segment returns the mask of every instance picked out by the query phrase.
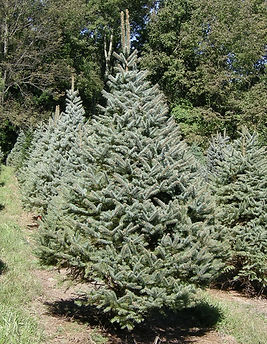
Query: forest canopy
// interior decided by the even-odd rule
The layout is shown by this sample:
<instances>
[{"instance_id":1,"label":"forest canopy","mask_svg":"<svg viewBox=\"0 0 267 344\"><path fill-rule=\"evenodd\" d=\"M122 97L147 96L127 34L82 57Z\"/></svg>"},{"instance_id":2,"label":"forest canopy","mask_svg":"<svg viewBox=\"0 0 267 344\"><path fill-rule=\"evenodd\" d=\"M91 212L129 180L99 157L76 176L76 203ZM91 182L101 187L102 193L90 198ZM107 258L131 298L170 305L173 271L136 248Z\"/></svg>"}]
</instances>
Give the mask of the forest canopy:
<instances>
[{"instance_id":1,"label":"forest canopy","mask_svg":"<svg viewBox=\"0 0 267 344\"><path fill-rule=\"evenodd\" d=\"M0 98L1 114L0 142L5 152L9 150L10 133L19 128L28 128L36 125L39 121L47 119L57 104L63 107L65 91L69 87L71 74L75 74L78 88L88 117L97 112L96 103L106 103L101 94L107 80L107 75L113 71L115 62L112 52L120 50L120 11L128 8L130 13L132 45L138 48L141 66L149 71L150 80L154 83L158 83L165 95L173 115L180 124L183 134L189 141L202 145L210 135L226 127L230 136L235 137L238 128L245 124L259 131L262 140L267 141L266 115L266 2L262 0L229 1L223 0L146 0L139 1L109 0L78 0L74 2L69 0L3 0L0 4Z\"/></svg>"}]
</instances>

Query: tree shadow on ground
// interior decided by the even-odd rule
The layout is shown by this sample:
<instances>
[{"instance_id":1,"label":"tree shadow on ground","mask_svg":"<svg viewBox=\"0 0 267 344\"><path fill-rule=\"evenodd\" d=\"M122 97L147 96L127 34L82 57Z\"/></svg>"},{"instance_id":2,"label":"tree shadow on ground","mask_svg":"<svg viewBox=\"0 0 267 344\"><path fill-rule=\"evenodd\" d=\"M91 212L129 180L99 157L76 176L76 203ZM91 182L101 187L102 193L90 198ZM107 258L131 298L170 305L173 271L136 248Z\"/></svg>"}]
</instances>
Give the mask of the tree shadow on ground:
<instances>
[{"instance_id":1,"label":"tree shadow on ground","mask_svg":"<svg viewBox=\"0 0 267 344\"><path fill-rule=\"evenodd\" d=\"M94 307L84 305L78 306L76 301L83 303L84 299L69 299L67 300L62 300L51 303L46 303L49 313L55 316L62 316L81 323L86 323L92 327L96 326L104 329L105 333L109 338L108 343L119 344L150 344L155 342L155 338L158 337L157 344L188 344L193 342L189 337L199 337L203 336L214 328L215 324L221 319L221 313L217 308L205 302L201 302L193 307L177 312L166 312L164 316L156 310L142 325L138 325L132 333L122 330L110 323L109 319L107 314L101 312Z\"/></svg>"},{"instance_id":2,"label":"tree shadow on ground","mask_svg":"<svg viewBox=\"0 0 267 344\"><path fill-rule=\"evenodd\" d=\"M0 275L7 270L7 266L0 258Z\"/></svg>"},{"instance_id":3,"label":"tree shadow on ground","mask_svg":"<svg viewBox=\"0 0 267 344\"><path fill-rule=\"evenodd\" d=\"M4 187L5 186L5 182L0 182L0 187Z\"/></svg>"},{"instance_id":4,"label":"tree shadow on ground","mask_svg":"<svg viewBox=\"0 0 267 344\"><path fill-rule=\"evenodd\" d=\"M4 205L0 203L0 211L4 210L5 209L5 205Z\"/></svg>"}]
</instances>

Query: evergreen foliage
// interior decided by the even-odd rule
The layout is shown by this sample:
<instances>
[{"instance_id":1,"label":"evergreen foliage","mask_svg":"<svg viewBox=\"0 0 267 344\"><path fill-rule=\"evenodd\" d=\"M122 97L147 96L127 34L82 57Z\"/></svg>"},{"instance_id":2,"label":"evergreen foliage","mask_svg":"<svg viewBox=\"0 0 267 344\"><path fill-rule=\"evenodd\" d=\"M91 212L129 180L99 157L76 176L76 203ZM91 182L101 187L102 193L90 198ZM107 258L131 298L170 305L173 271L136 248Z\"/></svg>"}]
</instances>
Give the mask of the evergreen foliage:
<instances>
[{"instance_id":1,"label":"evergreen foliage","mask_svg":"<svg viewBox=\"0 0 267 344\"><path fill-rule=\"evenodd\" d=\"M94 119L89 127L83 152L84 164L85 168L66 192L64 200L58 196L52 200L41 228L39 255L43 262L68 267L74 276L93 283L94 288L86 294L89 303L93 304L112 315L111 322L117 322L123 328L132 329L136 323L142 322L152 310L180 309L190 302L195 286L207 284L216 274L221 265L219 257L220 246L215 237L213 210L213 203L205 184L198 176L198 165L185 143L181 140L179 130L173 119L168 117L168 110L163 96L156 85L152 87L146 79L147 73L137 69L137 52L130 53L130 47L126 44L123 53L115 55L119 62L117 75L109 77L109 91L102 92L108 104L102 108L102 115Z\"/></svg>"},{"instance_id":2,"label":"evergreen foliage","mask_svg":"<svg viewBox=\"0 0 267 344\"><path fill-rule=\"evenodd\" d=\"M66 111L55 117L46 125L39 128L36 132L33 140L32 149L28 160L21 172L20 171L19 180L22 186L22 197L25 204L28 208L35 209L42 213L46 211L47 206L53 196L57 195L58 192L66 175L79 166L77 156L74 152L74 147L78 146L84 122L84 112L81 101L77 91L67 91L67 102Z\"/></svg>"},{"instance_id":3,"label":"evergreen foliage","mask_svg":"<svg viewBox=\"0 0 267 344\"><path fill-rule=\"evenodd\" d=\"M28 159L29 152L32 142L33 136L33 132L31 131L25 131L21 130L18 135L17 140L15 144L7 157L6 164L15 168L15 170L19 170L23 166L24 162Z\"/></svg>"},{"instance_id":4,"label":"evergreen foliage","mask_svg":"<svg viewBox=\"0 0 267 344\"><path fill-rule=\"evenodd\" d=\"M38 150L38 146L40 147L42 144L45 135L48 131L48 129L52 124L54 119L50 119L48 123L40 123L35 129L32 133L32 137L29 146L25 155L25 160L24 158L23 163L21 166L17 171L17 176L18 180L21 185L23 189L23 185L26 181L29 176L27 172L26 173L27 169L30 169L31 160L34 160L38 154L37 155ZM12 154L11 156L11 161L12 159Z\"/></svg>"},{"instance_id":5,"label":"evergreen foliage","mask_svg":"<svg viewBox=\"0 0 267 344\"><path fill-rule=\"evenodd\" d=\"M0 149L0 163L2 163L4 156L3 152L2 151L1 146Z\"/></svg>"},{"instance_id":6,"label":"evergreen foliage","mask_svg":"<svg viewBox=\"0 0 267 344\"><path fill-rule=\"evenodd\" d=\"M230 138L227 136L225 130L223 134L223 136L221 133L217 133L216 136L213 136L210 141L210 144L207 150L206 155L206 163L207 173L211 175L213 175L217 173L217 169L219 165L220 166L221 162L225 160L225 156L226 152L225 151L230 148L229 141Z\"/></svg>"},{"instance_id":7,"label":"evergreen foliage","mask_svg":"<svg viewBox=\"0 0 267 344\"><path fill-rule=\"evenodd\" d=\"M20 165L21 157L21 153L22 149L25 139L25 132L22 130L21 130L18 135L17 140L15 144L7 157L7 158L6 162L7 166L14 166L15 168Z\"/></svg>"},{"instance_id":8,"label":"evergreen foliage","mask_svg":"<svg viewBox=\"0 0 267 344\"><path fill-rule=\"evenodd\" d=\"M227 238L230 256L227 265L225 278L252 292L254 291L263 292L266 287L267 277L267 201L267 177L266 173L267 165L267 151L266 146L261 148L257 133L251 133L245 128L240 137L231 143L225 145L225 137L219 136L212 141L210 152L213 151L212 167L216 165L216 173L210 173L209 178L212 185L217 202L217 212L219 221L225 225L227 229Z\"/></svg>"}]
</instances>

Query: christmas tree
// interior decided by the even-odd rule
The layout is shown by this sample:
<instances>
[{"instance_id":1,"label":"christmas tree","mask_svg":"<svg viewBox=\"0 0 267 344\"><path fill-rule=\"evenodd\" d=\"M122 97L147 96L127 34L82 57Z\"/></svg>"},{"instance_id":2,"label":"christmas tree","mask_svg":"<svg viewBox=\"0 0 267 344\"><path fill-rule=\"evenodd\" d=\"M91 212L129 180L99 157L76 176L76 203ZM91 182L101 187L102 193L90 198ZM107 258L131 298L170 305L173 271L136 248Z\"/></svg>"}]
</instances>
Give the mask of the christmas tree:
<instances>
[{"instance_id":1,"label":"christmas tree","mask_svg":"<svg viewBox=\"0 0 267 344\"><path fill-rule=\"evenodd\" d=\"M245 128L239 138L227 145L221 145L218 140L217 150L224 159L217 159L216 169L216 173L209 175L210 181L213 187L217 202L217 216L219 220L227 229L227 238L230 256L228 260L226 269L228 272L225 276L230 282L234 283L251 291L263 292L266 287L267 277L267 207L267 177L266 173L267 165L267 152L266 147L261 147L256 133L251 133Z\"/></svg>"},{"instance_id":2,"label":"christmas tree","mask_svg":"<svg viewBox=\"0 0 267 344\"><path fill-rule=\"evenodd\" d=\"M79 146L83 125L85 120L84 116L84 112L81 101L77 91L71 90L67 92L67 101L66 111L60 114L56 113L54 118L46 125L37 130L33 140L32 151L30 152L28 161L26 165L19 174L19 180L22 186L22 198L25 204L28 208L33 209L41 213L45 213L48 204L55 195L57 195L64 179L71 172L73 168L79 168L78 157L74 154L73 149ZM72 179L68 178L69 182Z\"/></svg>"},{"instance_id":3,"label":"christmas tree","mask_svg":"<svg viewBox=\"0 0 267 344\"><path fill-rule=\"evenodd\" d=\"M16 143L7 157L6 164L13 167L17 170L21 169L24 163L28 158L30 148L32 143L33 135L33 131L31 130L21 130L18 135Z\"/></svg>"},{"instance_id":4,"label":"christmas tree","mask_svg":"<svg viewBox=\"0 0 267 344\"><path fill-rule=\"evenodd\" d=\"M49 132L49 128L53 125L53 119L50 119L48 123L39 123L37 127L33 131L31 134L31 139L21 166L17 171L17 178L23 190L24 183L31 177L29 172L31 168L31 164L33 167L38 161L39 156L43 156L40 154L38 154L38 148L42 147L46 136ZM15 151L15 157L18 156L20 160L20 150L23 146L23 141L26 136L22 134L22 140L18 137L17 141L19 141L18 148L16 148L16 144L14 147ZM13 158L13 152L11 155L11 160L10 164L12 164ZM30 163L32 159L32 164Z\"/></svg>"},{"instance_id":5,"label":"christmas tree","mask_svg":"<svg viewBox=\"0 0 267 344\"><path fill-rule=\"evenodd\" d=\"M8 166L12 166L16 168L20 165L22 148L25 141L25 132L22 130L21 130L18 135L16 142L14 146L10 152L7 157L6 163Z\"/></svg>"},{"instance_id":6,"label":"christmas tree","mask_svg":"<svg viewBox=\"0 0 267 344\"><path fill-rule=\"evenodd\" d=\"M109 92L103 92L107 105L102 108L102 115L92 120L83 152L84 169L76 176L76 180L65 193L65 200L58 196L51 203L41 228L39 240L40 244L39 255L43 262L68 267L75 277L80 277L93 284L94 288L86 295L89 302L112 315L112 322L117 322L123 328L131 329L146 318L153 309L180 309L188 304L196 285L203 285L209 282L216 274L221 265L219 257L220 245L216 239L216 229L213 222L213 203L205 184L198 176L198 166L188 147L181 139L179 130L173 119L168 117L168 110L162 94L156 86L152 86L146 79L147 73L137 68L137 52L130 53L129 33L127 24L123 36L123 53L115 55L119 62L117 75L109 77Z\"/></svg>"}]
</instances>

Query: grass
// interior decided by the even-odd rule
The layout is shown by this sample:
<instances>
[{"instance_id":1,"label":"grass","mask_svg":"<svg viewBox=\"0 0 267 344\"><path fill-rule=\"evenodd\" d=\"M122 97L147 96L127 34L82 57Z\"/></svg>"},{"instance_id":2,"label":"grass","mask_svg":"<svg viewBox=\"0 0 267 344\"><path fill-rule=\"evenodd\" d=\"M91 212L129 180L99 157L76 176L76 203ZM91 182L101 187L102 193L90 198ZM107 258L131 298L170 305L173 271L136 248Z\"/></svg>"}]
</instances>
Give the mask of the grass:
<instances>
[{"instance_id":1,"label":"grass","mask_svg":"<svg viewBox=\"0 0 267 344\"><path fill-rule=\"evenodd\" d=\"M22 230L17 224L17 220L22 214L22 209L16 193L15 179L11 168L3 166L0 178L0 270L0 344L37 344L42 342L42 331L38 327L37 320L34 316L30 314L29 307L32 300L39 295L39 288L38 284L31 275L31 271L34 267L34 263L29 255L29 246Z\"/></svg>"},{"instance_id":2,"label":"grass","mask_svg":"<svg viewBox=\"0 0 267 344\"><path fill-rule=\"evenodd\" d=\"M221 311L222 316L220 320L216 325L216 330L224 334L230 335L235 338L238 343L247 344L263 344L267 343L267 324L266 317L262 314L257 311L252 304L243 304L235 301L229 300L222 300L210 295L206 297L207 301Z\"/></svg>"},{"instance_id":3,"label":"grass","mask_svg":"<svg viewBox=\"0 0 267 344\"><path fill-rule=\"evenodd\" d=\"M108 339L102 336L100 332L100 329L95 329L91 331L90 335L90 339L92 343L93 344L106 344L108 340Z\"/></svg>"},{"instance_id":4,"label":"grass","mask_svg":"<svg viewBox=\"0 0 267 344\"><path fill-rule=\"evenodd\" d=\"M201 292L201 298L202 302L205 302L218 310L220 317L215 326L215 330L224 335L233 336L237 343L248 344L263 344L267 343L267 320L265 316L256 310L258 309L253 306L253 303L249 304L242 303L228 299L222 299L210 294L207 292Z\"/></svg>"}]
</instances>

